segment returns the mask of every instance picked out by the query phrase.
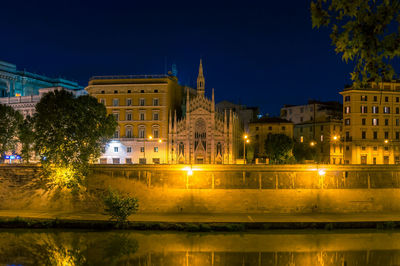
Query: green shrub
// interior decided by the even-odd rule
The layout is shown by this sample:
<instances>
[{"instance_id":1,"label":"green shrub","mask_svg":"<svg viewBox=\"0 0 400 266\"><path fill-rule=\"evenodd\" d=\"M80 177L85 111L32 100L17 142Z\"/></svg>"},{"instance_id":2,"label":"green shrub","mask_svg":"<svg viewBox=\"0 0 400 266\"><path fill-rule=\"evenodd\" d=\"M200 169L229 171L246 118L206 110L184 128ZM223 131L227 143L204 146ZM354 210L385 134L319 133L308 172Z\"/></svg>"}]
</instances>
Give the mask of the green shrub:
<instances>
[{"instance_id":1,"label":"green shrub","mask_svg":"<svg viewBox=\"0 0 400 266\"><path fill-rule=\"evenodd\" d=\"M124 195L120 192L109 189L105 195L103 199L105 206L105 212L111 216L111 219L115 219L119 222L126 222L129 216L137 211L139 206L137 199L128 195Z\"/></svg>"}]
</instances>

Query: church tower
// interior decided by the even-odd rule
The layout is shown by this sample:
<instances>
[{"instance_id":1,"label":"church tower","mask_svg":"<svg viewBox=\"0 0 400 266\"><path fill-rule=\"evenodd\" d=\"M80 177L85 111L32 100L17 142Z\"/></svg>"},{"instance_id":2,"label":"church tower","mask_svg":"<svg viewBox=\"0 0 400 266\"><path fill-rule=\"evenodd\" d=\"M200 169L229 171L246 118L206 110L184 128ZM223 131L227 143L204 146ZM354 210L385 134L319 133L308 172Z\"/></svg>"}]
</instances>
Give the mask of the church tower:
<instances>
[{"instance_id":1,"label":"church tower","mask_svg":"<svg viewBox=\"0 0 400 266\"><path fill-rule=\"evenodd\" d=\"M202 61L200 58L199 72L197 80L197 91L198 95L200 95L204 96L205 90L205 79L203 74L203 70Z\"/></svg>"}]
</instances>

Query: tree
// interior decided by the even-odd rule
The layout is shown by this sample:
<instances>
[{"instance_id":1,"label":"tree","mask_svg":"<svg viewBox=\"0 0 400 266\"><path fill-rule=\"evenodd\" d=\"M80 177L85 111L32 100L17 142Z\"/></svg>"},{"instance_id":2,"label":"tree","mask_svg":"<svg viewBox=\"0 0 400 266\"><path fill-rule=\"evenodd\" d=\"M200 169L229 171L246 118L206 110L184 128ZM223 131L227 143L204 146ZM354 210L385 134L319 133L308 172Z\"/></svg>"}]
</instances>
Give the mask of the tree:
<instances>
[{"instance_id":1,"label":"tree","mask_svg":"<svg viewBox=\"0 0 400 266\"><path fill-rule=\"evenodd\" d=\"M392 80L395 74L395 72L390 62L396 57L400 56L400 33L399 29L400 15L400 0L311 0L311 8L312 26L318 28L322 26L331 27L332 31L330 35L336 52L342 54L342 58L346 63L350 60L355 62L355 66L354 70L351 74L351 78L355 87L366 87L367 83L372 81L379 82Z\"/></svg>"},{"instance_id":2,"label":"tree","mask_svg":"<svg viewBox=\"0 0 400 266\"><path fill-rule=\"evenodd\" d=\"M294 143L293 154L295 158L298 163L302 163L306 160L316 160L316 148L314 147L312 147L308 144L297 142Z\"/></svg>"},{"instance_id":3,"label":"tree","mask_svg":"<svg viewBox=\"0 0 400 266\"><path fill-rule=\"evenodd\" d=\"M293 157L292 152L293 147L294 143L292 139L286 135L284 134L269 134L265 142L265 148L266 154L272 164L280 164L290 162Z\"/></svg>"},{"instance_id":4,"label":"tree","mask_svg":"<svg viewBox=\"0 0 400 266\"><path fill-rule=\"evenodd\" d=\"M101 150L113 135L116 129L117 123L112 115L107 115L105 106L97 102L96 98L87 95L75 98L72 93L63 90L57 91L47 93L36 106L36 112L34 116L35 150L41 158L45 174L48 175L55 185L71 188L75 188L82 183L88 172L88 165L100 156Z\"/></svg>"},{"instance_id":5,"label":"tree","mask_svg":"<svg viewBox=\"0 0 400 266\"><path fill-rule=\"evenodd\" d=\"M12 108L12 107L0 104L0 156L4 154L5 152L10 151L15 151L18 141L18 133L19 127L23 120L22 115L17 111Z\"/></svg>"},{"instance_id":6,"label":"tree","mask_svg":"<svg viewBox=\"0 0 400 266\"><path fill-rule=\"evenodd\" d=\"M107 193L104 195L103 200L105 207L105 212L109 214L111 218L116 220L120 223L125 223L130 215L136 212L139 208L138 199L135 198L128 195L125 195L118 191L114 191L109 189Z\"/></svg>"},{"instance_id":7,"label":"tree","mask_svg":"<svg viewBox=\"0 0 400 266\"><path fill-rule=\"evenodd\" d=\"M33 123L34 121L32 117L28 116L27 116L19 126L18 138L21 145L21 156L25 163L26 161L28 164L31 157L33 149L33 144L35 140L35 136L33 130Z\"/></svg>"}]
</instances>

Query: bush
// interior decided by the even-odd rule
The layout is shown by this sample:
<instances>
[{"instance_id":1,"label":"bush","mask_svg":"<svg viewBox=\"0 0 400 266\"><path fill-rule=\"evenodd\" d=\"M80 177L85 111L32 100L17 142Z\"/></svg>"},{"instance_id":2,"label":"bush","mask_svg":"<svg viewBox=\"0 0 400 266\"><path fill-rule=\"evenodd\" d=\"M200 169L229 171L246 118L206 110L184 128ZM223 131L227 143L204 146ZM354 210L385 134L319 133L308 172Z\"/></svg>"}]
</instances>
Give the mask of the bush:
<instances>
[{"instance_id":1,"label":"bush","mask_svg":"<svg viewBox=\"0 0 400 266\"><path fill-rule=\"evenodd\" d=\"M119 222L126 222L129 216L137 211L139 206L137 199L128 195L124 195L118 191L114 191L109 189L103 199L105 206L105 212L111 216L111 219L115 219Z\"/></svg>"}]
</instances>

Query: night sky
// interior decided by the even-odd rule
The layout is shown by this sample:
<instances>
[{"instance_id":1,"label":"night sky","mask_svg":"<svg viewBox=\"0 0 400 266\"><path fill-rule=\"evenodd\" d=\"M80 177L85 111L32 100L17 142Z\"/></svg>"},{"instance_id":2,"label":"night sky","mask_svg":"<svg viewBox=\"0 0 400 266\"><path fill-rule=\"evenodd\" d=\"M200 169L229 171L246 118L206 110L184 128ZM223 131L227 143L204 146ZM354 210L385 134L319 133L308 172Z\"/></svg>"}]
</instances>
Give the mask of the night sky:
<instances>
[{"instance_id":1,"label":"night sky","mask_svg":"<svg viewBox=\"0 0 400 266\"><path fill-rule=\"evenodd\" d=\"M308 0L276 1L232 1L224 3L219 1L186 1L179 3L172 1L6 1L2 2L0 21L1 28L0 59L16 64L17 68L54 77L60 76L77 81L84 87L92 75L145 74L165 74L165 65L169 71L172 64L176 64L180 83L195 86L199 61L202 57L208 93L215 87L216 101L229 100L252 106L259 106L264 114L277 115L284 104L305 104L308 99L331 100L342 100L338 93L349 80L352 65L342 62L341 57L334 52L327 30L312 30Z\"/></svg>"}]
</instances>

